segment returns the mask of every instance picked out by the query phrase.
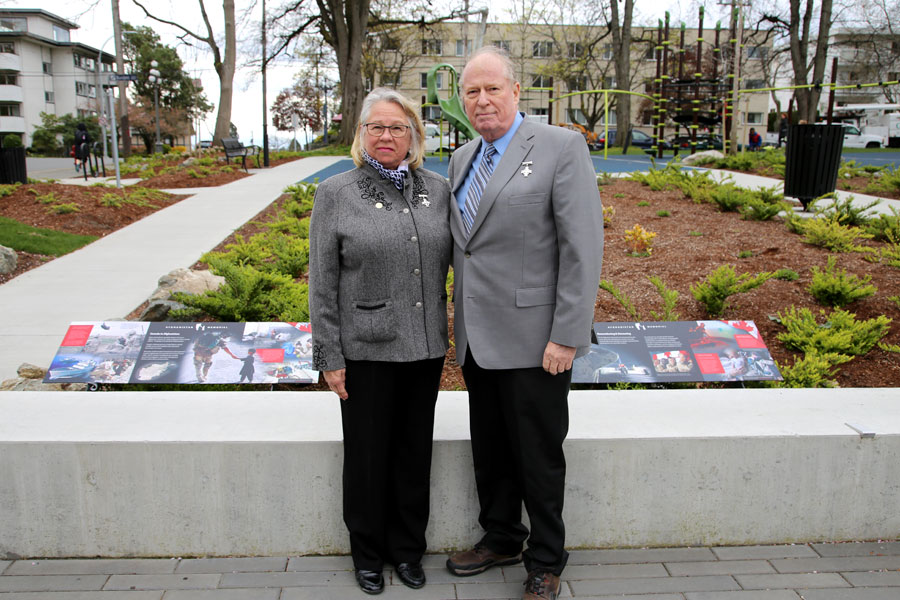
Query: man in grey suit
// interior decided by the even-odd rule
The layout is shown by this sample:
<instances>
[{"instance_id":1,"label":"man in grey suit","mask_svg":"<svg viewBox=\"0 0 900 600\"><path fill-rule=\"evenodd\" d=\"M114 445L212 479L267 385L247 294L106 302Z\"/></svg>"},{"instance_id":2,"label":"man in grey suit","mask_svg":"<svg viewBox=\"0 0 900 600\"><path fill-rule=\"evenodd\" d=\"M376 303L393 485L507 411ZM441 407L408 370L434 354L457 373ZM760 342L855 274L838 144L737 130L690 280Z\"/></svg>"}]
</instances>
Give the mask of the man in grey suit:
<instances>
[{"instance_id":1,"label":"man in grey suit","mask_svg":"<svg viewBox=\"0 0 900 600\"><path fill-rule=\"evenodd\" d=\"M603 241L602 210L595 174L584 139L575 132L527 121L517 109L520 87L511 61L503 51L488 46L477 51L464 69L460 84L466 112L481 137L460 148L452 157L448 171L454 196L451 202L451 229L454 241L454 292L456 353L468 388L472 447L480 508L479 523L486 532L474 549L452 555L446 565L455 576L474 575L494 566L513 564L523 559L522 546L528 540L524 558L527 574L524 600L556 598L567 556L562 516L566 465L562 447L568 428L567 398L573 359L587 352L600 273ZM531 532L522 524L522 502L528 511Z\"/></svg>"}]
</instances>

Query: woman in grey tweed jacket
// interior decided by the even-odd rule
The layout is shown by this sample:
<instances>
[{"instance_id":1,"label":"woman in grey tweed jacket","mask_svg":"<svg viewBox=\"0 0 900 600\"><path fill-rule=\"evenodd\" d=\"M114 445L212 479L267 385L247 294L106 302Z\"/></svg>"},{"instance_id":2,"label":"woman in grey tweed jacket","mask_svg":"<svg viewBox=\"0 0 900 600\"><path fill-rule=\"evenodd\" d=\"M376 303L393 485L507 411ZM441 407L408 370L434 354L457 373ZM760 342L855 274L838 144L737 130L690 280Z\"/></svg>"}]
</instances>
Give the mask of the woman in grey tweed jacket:
<instances>
[{"instance_id":1,"label":"woman in grey tweed jacket","mask_svg":"<svg viewBox=\"0 0 900 600\"><path fill-rule=\"evenodd\" d=\"M429 514L429 487L434 411L448 339L445 287L452 247L449 225L449 185L443 177L421 168L424 155L424 128L415 105L394 90L378 87L363 102L360 124L351 150L357 169L326 179L317 189L310 225L309 299L315 368L322 371L329 386L340 397L344 438L343 507L358 584L366 593L375 594L383 591L383 565L393 564L402 582L417 589L426 583L420 560L426 548L425 531Z\"/></svg>"}]
</instances>

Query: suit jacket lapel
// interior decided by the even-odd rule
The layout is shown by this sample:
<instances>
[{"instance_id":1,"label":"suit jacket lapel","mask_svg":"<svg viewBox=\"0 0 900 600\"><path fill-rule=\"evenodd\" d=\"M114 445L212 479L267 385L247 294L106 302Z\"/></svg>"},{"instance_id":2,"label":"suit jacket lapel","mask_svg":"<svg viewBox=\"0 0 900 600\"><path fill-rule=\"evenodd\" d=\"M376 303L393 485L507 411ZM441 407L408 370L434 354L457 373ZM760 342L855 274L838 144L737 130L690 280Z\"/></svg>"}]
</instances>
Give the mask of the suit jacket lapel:
<instances>
[{"instance_id":1,"label":"suit jacket lapel","mask_svg":"<svg viewBox=\"0 0 900 600\"><path fill-rule=\"evenodd\" d=\"M475 220L469 235L469 240L473 237L487 216L500 193L506 185L518 171L521 164L533 146L531 140L534 134L532 125L526 121L521 123L488 182L482 195Z\"/></svg>"}]
</instances>

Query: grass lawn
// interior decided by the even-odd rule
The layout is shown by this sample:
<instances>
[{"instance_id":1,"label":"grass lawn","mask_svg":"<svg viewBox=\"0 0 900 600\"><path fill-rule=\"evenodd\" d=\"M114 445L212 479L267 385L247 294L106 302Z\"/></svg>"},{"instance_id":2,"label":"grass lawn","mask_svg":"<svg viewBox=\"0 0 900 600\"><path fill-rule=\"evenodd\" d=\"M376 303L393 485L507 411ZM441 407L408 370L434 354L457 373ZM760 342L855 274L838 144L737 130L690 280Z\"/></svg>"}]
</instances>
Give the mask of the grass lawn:
<instances>
[{"instance_id":1,"label":"grass lawn","mask_svg":"<svg viewBox=\"0 0 900 600\"><path fill-rule=\"evenodd\" d=\"M4 217L0 217L0 244L15 250L36 254L56 256L61 256L84 246L99 238L95 236L75 235L46 229L32 227Z\"/></svg>"}]
</instances>

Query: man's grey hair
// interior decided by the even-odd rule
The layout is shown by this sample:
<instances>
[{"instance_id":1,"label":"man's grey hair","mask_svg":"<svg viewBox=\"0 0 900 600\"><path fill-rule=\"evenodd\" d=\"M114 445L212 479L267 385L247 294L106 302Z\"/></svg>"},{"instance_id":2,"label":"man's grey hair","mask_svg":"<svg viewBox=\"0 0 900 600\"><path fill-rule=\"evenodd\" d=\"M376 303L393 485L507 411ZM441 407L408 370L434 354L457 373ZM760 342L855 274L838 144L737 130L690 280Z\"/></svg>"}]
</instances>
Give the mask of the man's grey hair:
<instances>
[{"instance_id":1,"label":"man's grey hair","mask_svg":"<svg viewBox=\"0 0 900 600\"><path fill-rule=\"evenodd\" d=\"M469 62L482 55L491 55L500 60L503 65L506 77L511 85L516 84L515 66L507 51L499 47L492 45L486 45L476 50L469 59ZM465 74L465 68L460 79L460 86L462 87Z\"/></svg>"}]
</instances>

